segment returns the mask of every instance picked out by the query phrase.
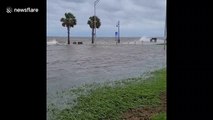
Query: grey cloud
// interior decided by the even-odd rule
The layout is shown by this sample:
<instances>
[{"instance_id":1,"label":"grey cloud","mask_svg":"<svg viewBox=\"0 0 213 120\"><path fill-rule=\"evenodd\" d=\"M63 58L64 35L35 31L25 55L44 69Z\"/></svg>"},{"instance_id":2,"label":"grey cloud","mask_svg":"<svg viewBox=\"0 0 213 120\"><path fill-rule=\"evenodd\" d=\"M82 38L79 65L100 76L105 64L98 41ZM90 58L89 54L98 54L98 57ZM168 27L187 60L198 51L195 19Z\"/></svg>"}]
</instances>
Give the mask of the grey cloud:
<instances>
[{"instance_id":1,"label":"grey cloud","mask_svg":"<svg viewBox=\"0 0 213 120\"><path fill-rule=\"evenodd\" d=\"M164 4L164 1L160 0L131 0L135 6L136 5L147 7L154 8L152 9L163 7L162 5Z\"/></svg>"},{"instance_id":2,"label":"grey cloud","mask_svg":"<svg viewBox=\"0 0 213 120\"><path fill-rule=\"evenodd\" d=\"M60 0L62 1L75 3L80 3L87 2L87 0Z\"/></svg>"},{"instance_id":3,"label":"grey cloud","mask_svg":"<svg viewBox=\"0 0 213 120\"><path fill-rule=\"evenodd\" d=\"M97 12L97 16L101 19L102 25L99 31L103 31L107 29L113 29L118 19L119 20L120 20L123 28L139 29L154 28L152 29L158 30L164 26L165 16L165 0L100 0L99 4L97 4L96 8ZM59 20L62 17L64 17L64 13L67 12L71 12L76 16L77 20L77 24L75 27L75 31L79 31L79 34L82 29L88 30L88 34L92 33L88 27L87 22L88 18L94 14L93 8L93 4L95 0L47 0L47 18L48 18L47 22L48 26L47 28L49 32L54 31L53 29L58 30L59 30L63 29Z\"/></svg>"}]
</instances>

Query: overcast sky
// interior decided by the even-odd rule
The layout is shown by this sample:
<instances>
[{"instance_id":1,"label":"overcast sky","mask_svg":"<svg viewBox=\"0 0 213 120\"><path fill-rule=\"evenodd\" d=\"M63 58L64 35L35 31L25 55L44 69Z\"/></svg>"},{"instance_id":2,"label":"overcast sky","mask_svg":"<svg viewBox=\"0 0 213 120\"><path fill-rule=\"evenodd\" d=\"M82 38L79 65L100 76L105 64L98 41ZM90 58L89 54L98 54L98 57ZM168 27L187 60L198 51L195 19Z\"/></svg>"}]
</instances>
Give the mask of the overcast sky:
<instances>
[{"instance_id":1,"label":"overcast sky","mask_svg":"<svg viewBox=\"0 0 213 120\"><path fill-rule=\"evenodd\" d=\"M97 36L103 36L114 37L117 30L116 24L119 19L120 21L120 31L121 37L131 37L136 36L134 37L149 36L151 37L156 36L163 36L164 34L165 23L166 5L166 0L100 0L96 7L96 14L101 20L102 25L97 31ZM72 28L70 32L72 36L85 36L83 37L91 36L91 29L87 23L89 17L94 15L94 0L47 0L47 36L67 36L67 29L61 25L60 19L63 17L65 12L69 12L73 13L77 20L77 25Z\"/></svg>"}]
</instances>

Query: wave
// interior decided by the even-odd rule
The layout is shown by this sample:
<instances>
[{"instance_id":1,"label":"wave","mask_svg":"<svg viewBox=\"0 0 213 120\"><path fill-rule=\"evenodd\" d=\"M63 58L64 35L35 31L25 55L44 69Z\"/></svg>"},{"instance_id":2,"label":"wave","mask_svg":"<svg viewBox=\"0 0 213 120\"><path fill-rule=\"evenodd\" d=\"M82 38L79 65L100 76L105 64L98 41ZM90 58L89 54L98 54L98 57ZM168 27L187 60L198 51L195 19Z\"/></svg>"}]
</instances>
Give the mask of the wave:
<instances>
[{"instance_id":1,"label":"wave","mask_svg":"<svg viewBox=\"0 0 213 120\"><path fill-rule=\"evenodd\" d=\"M144 36L140 38L139 41L150 41L150 38L148 37Z\"/></svg>"},{"instance_id":2,"label":"wave","mask_svg":"<svg viewBox=\"0 0 213 120\"><path fill-rule=\"evenodd\" d=\"M55 40L57 39L55 39L47 41L47 45L55 45L59 43Z\"/></svg>"},{"instance_id":3,"label":"wave","mask_svg":"<svg viewBox=\"0 0 213 120\"><path fill-rule=\"evenodd\" d=\"M144 36L140 38L139 41L144 42L150 43L150 41L151 37L148 37ZM162 38L158 37L156 42L153 42L153 44L156 43L164 43L164 38Z\"/></svg>"}]
</instances>

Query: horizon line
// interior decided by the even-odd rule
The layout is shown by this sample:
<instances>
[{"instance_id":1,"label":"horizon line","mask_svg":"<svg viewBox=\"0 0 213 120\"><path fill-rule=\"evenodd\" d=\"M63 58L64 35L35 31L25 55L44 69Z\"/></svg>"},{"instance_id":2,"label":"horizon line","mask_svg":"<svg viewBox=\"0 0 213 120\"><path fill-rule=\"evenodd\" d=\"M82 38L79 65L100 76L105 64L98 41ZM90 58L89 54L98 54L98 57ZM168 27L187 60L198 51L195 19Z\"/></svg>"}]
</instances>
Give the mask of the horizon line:
<instances>
[{"instance_id":1,"label":"horizon line","mask_svg":"<svg viewBox=\"0 0 213 120\"><path fill-rule=\"evenodd\" d=\"M120 36L123 37L165 37L163 36ZM90 36L70 36L70 38L75 37L92 37ZM59 36L45 36L48 37L66 37L68 36L63 36L57 35ZM115 38L115 36L97 36L97 38L100 37L111 37Z\"/></svg>"}]
</instances>

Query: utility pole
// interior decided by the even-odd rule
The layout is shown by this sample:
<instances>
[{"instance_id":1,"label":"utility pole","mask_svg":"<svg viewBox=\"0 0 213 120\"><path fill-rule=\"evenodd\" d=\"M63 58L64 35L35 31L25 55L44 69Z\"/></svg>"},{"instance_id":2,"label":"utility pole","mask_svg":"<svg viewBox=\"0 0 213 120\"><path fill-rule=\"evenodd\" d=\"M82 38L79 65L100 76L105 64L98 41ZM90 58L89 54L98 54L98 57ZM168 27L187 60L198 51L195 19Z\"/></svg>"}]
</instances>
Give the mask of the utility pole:
<instances>
[{"instance_id":1,"label":"utility pole","mask_svg":"<svg viewBox=\"0 0 213 120\"><path fill-rule=\"evenodd\" d=\"M166 9L165 22L164 35L164 51L166 49L166 45L167 37L167 2L166 5Z\"/></svg>"},{"instance_id":2,"label":"utility pole","mask_svg":"<svg viewBox=\"0 0 213 120\"><path fill-rule=\"evenodd\" d=\"M94 23L93 21L94 25L94 31L93 36L94 34L94 41L96 37L96 7L97 3L101 0L96 0L94 3Z\"/></svg>"},{"instance_id":3,"label":"utility pole","mask_svg":"<svg viewBox=\"0 0 213 120\"><path fill-rule=\"evenodd\" d=\"M120 43L120 21L117 22L119 23L115 26L118 27L118 43Z\"/></svg>"}]
</instances>

